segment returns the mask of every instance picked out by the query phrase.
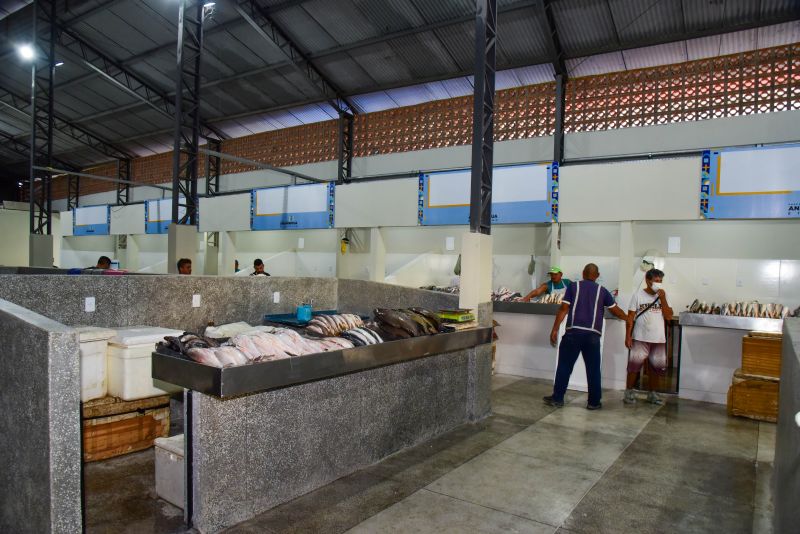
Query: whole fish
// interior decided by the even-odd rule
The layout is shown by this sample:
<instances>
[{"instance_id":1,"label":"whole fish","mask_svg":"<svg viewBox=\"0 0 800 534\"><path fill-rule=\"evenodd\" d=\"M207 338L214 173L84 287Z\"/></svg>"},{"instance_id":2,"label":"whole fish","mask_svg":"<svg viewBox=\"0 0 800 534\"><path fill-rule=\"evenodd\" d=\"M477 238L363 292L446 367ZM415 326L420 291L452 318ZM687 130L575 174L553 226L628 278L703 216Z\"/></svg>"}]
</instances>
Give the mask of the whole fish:
<instances>
[{"instance_id":1,"label":"whole fish","mask_svg":"<svg viewBox=\"0 0 800 534\"><path fill-rule=\"evenodd\" d=\"M434 325L437 331L441 331L441 320L437 314L429 310L422 308L414 307L410 309L416 313L423 316Z\"/></svg>"},{"instance_id":2,"label":"whole fish","mask_svg":"<svg viewBox=\"0 0 800 534\"><path fill-rule=\"evenodd\" d=\"M223 364L219 360L215 354L216 349L204 348L195 348L187 350L187 355L194 361L205 365L222 368Z\"/></svg>"},{"instance_id":3,"label":"whole fish","mask_svg":"<svg viewBox=\"0 0 800 534\"><path fill-rule=\"evenodd\" d=\"M403 313L419 325L422 329L424 334L434 334L438 332L437 328L425 317L410 310L403 310L402 313Z\"/></svg>"},{"instance_id":4,"label":"whole fish","mask_svg":"<svg viewBox=\"0 0 800 534\"><path fill-rule=\"evenodd\" d=\"M254 342L252 337L240 334L230 339L229 343L234 346L251 361L256 361L260 359L263 353Z\"/></svg>"},{"instance_id":5,"label":"whole fish","mask_svg":"<svg viewBox=\"0 0 800 534\"><path fill-rule=\"evenodd\" d=\"M367 345L367 341L361 335L357 334L352 330L347 330L349 331L341 332L340 336L352 342L355 347L363 346Z\"/></svg>"},{"instance_id":6,"label":"whole fish","mask_svg":"<svg viewBox=\"0 0 800 534\"><path fill-rule=\"evenodd\" d=\"M224 367L242 365L247 364L249 360L237 348L230 346L223 346L212 349L215 355Z\"/></svg>"},{"instance_id":7,"label":"whole fish","mask_svg":"<svg viewBox=\"0 0 800 534\"><path fill-rule=\"evenodd\" d=\"M420 327L412 320L403 314L391 309L374 309L374 316L377 321L381 323L385 323L397 328L404 330L409 333L411 337L414 337L422 334Z\"/></svg>"}]
</instances>

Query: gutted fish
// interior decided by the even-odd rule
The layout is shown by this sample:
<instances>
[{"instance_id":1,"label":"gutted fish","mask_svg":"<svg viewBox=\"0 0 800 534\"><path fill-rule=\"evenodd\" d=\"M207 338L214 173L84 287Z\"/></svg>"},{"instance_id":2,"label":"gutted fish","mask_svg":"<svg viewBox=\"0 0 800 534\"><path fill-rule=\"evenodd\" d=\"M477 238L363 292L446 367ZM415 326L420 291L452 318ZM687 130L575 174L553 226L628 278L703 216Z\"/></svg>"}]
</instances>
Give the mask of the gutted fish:
<instances>
[{"instance_id":1,"label":"gutted fish","mask_svg":"<svg viewBox=\"0 0 800 534\"><path fill-rule=\"evenodd\" d=\"M202 364L220 368L223 367L223 363L218 359L215 353L216 349L206 348L192 348L185 353L194 361Z\"/></svg>"}]
</instances>

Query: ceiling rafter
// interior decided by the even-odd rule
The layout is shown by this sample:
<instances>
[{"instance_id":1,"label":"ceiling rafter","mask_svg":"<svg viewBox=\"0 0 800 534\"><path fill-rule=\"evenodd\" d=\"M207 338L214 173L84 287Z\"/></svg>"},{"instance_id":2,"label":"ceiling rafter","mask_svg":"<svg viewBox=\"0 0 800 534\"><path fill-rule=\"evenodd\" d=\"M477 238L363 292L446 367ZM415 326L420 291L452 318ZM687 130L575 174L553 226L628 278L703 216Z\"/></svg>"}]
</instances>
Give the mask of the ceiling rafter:
<instances>
[{"instance_id":1,"label":"ceiling rafter","mask_svg":"<svg viewBox=\"0 0 800 534\"><path fill-rule=\"evenodd\" d=\"M273 44L287 57L291 65L302 72L304 76L329 103L340 113L357 113L356 109L348 99L343 96L341 90L325 75L315 66L307 54L301 50L260 4L257 0L241 0L236 6L237 11L263 39Z\"/></svg>"},{"instance_id":2,"label":"ceiling rafter","mask_svg":"<svg viewBox=\"0 0 800 534\"><path fill-rule=\"evenodd\" d=\"M541 27L547 38L546 40L550 55L550 60L557 74L567 75L567 70L565 62L565 55L560 40L552 9L552 0L538 0L537 5Z\"/></svg>"}]
</instances>

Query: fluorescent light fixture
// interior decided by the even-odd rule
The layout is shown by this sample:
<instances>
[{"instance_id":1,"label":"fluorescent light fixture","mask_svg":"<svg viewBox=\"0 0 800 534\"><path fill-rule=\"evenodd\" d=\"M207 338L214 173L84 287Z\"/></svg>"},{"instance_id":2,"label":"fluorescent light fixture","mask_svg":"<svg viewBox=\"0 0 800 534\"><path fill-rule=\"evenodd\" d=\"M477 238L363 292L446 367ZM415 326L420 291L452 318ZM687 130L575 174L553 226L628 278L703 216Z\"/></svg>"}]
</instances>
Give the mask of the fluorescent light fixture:
<instances>
[{"instance_id":1,"label":"fluorescent light fixture","mask_svg":"<svg viewBox=\"0 0 800 534\"><path fill-rule=\"evenodd\" d=\"M216 2L206 2L203 7L206 9L208 9L213 8L216 4Z\"/></svg>"},{"instance_id":2,"label":"fluorescent light fixture","mask_svg":"<svg viewBox=\"0 0 800 534\"><path fill-rule=\"evenodd\" d=\"M58 61L55 63L55 67L59 67L64 65L64 62L62 61Z\"/></svg>"},{"instance_id":3,"label":"fluorescent light fixture","mask_svg":"<svg viewBox=\"0 0 800 534\"><path fill-rule=\"evenodd\" d=\"M17 47L18 53L23 60L29 61L34 59L35 55L35 51L32 45L28 44L22 44Z\"/></svg>"}]
</instances>

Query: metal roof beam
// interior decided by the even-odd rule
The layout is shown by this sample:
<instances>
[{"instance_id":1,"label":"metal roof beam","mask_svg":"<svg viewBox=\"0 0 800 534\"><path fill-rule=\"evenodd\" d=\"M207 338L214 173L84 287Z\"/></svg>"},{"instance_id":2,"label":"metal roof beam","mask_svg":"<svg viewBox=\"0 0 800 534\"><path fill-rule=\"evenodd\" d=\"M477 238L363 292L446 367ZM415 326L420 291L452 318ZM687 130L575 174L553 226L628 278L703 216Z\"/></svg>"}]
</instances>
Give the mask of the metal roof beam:
<instances>
[{"instance_id":1,"label":"metal roof beam","mask_svg":"<svg viewBox=\"0 0 800 534\"><path fill-rule=\"evenodd\" d=\"M349 100L342 96L341 90L327 77L315 67L308 55L301 50L275 22L257 0L241 0L235 8L242 18L248 22L262 38L277 47L289 60L292 66L304 74L306 78L339 113L356 113L355 108Z\"/></svg>"},{"instance_id":2,"label":"metal roof beam","mask_svg":"<svg viewBox=\"0 0 800 534\"><path fill-rule=\"evenodd\" d=\"M84 145L97 151L107 156L117 158L128 158L132 157L129 153L112 143L96 135L82 127L54 114L54 128L66 136L78 141ZM0 86L0 103L13 110L30 120L30 114L23 109L30 104L29 100L13 93Z\"/></svg>"},{"instance_id":3,"label":"metal roof beam","mask_svg":"<svg viewBox=\"0 0 800 534\"><path fill-rule=\"evenodd\" d=\"M141 77L125 68L115 60L106 55L90 44L73 31L56 22L59 32L59 44L83 65L99 74L108 81L153 109L170 118L174 117L174 103L164 92L145 81ZM224 139L225 137L222 133L203 121L202 125L205 130L204 137L213 136Z\"/></svg>"},{"instance_id":4,"label":"metal roof beam","mask_svg":"<svg viewBox=\"0 0 800 534\"><path fill-rule=\"evenodd\" d=\"M11 135L0 130L0 146L8 150L16 153L25 158L25 162L27 163L30 153L30 144ZM53 158L54 162L56 162L61 166L73 170L77 170L74 166L64 161L57 158Z\"/></svg>"},{"instance_id":5,"label":"metal roof beam","mask_svg":"<svg viewBox=\"0 0 800 534\"><path fill-rule=\"evenodd\" d=\"M567 75L567 70L564 57L565 57L558 33L552 9L552 0L537 0L537 6L541 16L539 18L543 31L547 37L547 45L549 49L551 57L551 62L557 75Z\"/></svg>"}]
</instances>

